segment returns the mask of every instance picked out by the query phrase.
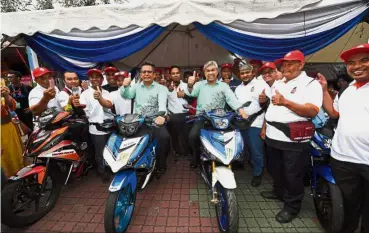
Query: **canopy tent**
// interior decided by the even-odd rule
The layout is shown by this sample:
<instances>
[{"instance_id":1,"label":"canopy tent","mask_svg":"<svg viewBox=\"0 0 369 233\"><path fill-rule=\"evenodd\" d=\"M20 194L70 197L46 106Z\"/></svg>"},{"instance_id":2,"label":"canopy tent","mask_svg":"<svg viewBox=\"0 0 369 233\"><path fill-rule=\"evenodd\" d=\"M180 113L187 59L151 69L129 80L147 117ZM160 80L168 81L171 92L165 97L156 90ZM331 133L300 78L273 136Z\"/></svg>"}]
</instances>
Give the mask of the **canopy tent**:
<instances>
[{"instance_id":1,"label":"canopy tent","mask_svg":"<svg viewBox=\"0 0 369 233\"><path fill-rule=\"evenodd\" d=\"M233 60L229 55L228 50L241 56L269 61L279 58L291 50L300 48L306 55L313 54L332 43L347 33L361 28L357 26L367 13L368 5L364 1L354 0L332 0L310 1L288 0L240 0L236 1L218 0L214 1L204 0L189 1L179 0L163 1L135 0L122 4L77 8L2 14L2 23L3 33L11 37L24 32L26 41L42 59L58 70L74 70L82 76L86 76L86 70L103 62L117 61L129 67L136 66L161 41L160 45L147 57L161 66L175 64L183 66L196 66L210 59L227 62ZM333 55L337 61L339 50ZM348 44L346 40L342 47Z\"/></svg>"}]
</instances>

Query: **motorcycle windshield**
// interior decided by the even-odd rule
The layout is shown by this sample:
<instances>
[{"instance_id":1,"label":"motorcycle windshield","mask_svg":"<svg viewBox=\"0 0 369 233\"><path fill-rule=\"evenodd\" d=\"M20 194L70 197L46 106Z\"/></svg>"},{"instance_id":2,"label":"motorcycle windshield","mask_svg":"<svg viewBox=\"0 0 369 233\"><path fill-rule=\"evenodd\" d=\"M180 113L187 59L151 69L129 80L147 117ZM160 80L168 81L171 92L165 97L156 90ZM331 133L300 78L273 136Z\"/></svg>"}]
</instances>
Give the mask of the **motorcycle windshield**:
<instances>
[{"instance_id":1,"label":"motorcycle windshield","mask_svg":"<svg viewBox=\"0 0 369 233\"><path fill-rule=\"evenodd\" d=\"M200 133L201 142L205 149L214 156L222 162L227 165L233 161L231 160L238 159L240 155L243 150L243 146L244 146L242 137L239 131L231 131L227 132L211 131L202 129Z\"/></svg>"}]
</instances>

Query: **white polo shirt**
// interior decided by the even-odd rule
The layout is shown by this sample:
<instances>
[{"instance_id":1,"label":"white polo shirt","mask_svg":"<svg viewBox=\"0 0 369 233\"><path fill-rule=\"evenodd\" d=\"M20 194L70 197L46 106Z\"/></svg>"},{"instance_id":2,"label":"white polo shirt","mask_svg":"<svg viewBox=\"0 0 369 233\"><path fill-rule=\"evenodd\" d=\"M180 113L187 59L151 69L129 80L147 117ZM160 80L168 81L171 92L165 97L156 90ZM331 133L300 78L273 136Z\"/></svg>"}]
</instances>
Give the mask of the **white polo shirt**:
<instances>
[{"instance_id":1,"label":"white polo shirt","mask_svg":"<svg viewBox=\"0 0 369 233\"><path fill-rule=\"evenodd\" d=\"M86 106L84 109L90 123L103 123L104 120L109 119L113 119L113 116L103 111L103 108L98 101L93 96L95 90L90 87L82 93L80 97L80 104L85 104ZM98 131L95 125L91 125L90 124L89 129L90 134L98 135L102 135L109 134L106 132ZM102 97L107 100L112 101L111 97L108 91L101 89L102 93Z\"/></svg>"},{"instance_id":2,"label":"white polo shirt","mask_svg":"<svg viewBox=\"0 0 369 233\"><path fill-rule=\"evenodd\" d=\"M298 77L290 81L286 82L286 78L279 80L275 81L271 88L272 96L276 95L276 90L287 99L298 104L311 104L315 106L319 109L321 108L323 100L323 95L322 88L318 81L314 80L310 77L308 77L304 71ZM288 123L302 121L307 121L308 118L300 116L295 113L287 108L288 107L274 105L270 103L265 116L265 120L272 122ZM294 142L281 131L275 127L267 124L266 129L266 136L271 139L279 141L288 142Z\"/></svg>"},{"instance_id":3,"label":"white polo shirt","mask_svg":"<svg viewBox=\"0 0 369 233\"><path fill-rule=\"evenodd\" d=\"M248 107L244 107L245 112L249 115L253 114L257 112L262 109L261 108L259 102L259 96L265 89L265 93L267 97L271 98L271 89L265 81L260 79L255 78L252 80L246 85L243 83L238 86L235 90L235 94L238 100L242 103L244 103L248 101L251 101L251 103ZM264 121L264 117L265 113L262 113L262 114L258 116L252 124L251 127L255 127L260 128L262 127Z\"/></svg>"},{"instance_id":4,"label":"white polo shirt","mask_svg":"<svg viewBox=\"0 0 369 233\"><path fill-rule=\"evenodd\" d=\"M43 94L46 89L41 86L38 84L33 88L29 94L28 98L29 102L29 106L32 106L38 104L43 97ZM57 97L59 93L59 91L57 87L55 87L56 93L56 97L50 100L47 105L47 108L56 107L58 111L64 111L57 100Z\"/></svg>"},{"instance_id":5,"label":"white polo shirt","mask_svg":"<svg viewBox=\"0 0 369 233\"><path fill-rule=\"evenodd\" d=\"M57 100L63 109L66 106L69 100L69 96L71 96L65 91L63 90L59 92L57 96L56 95ZM79 88L79 94L81 94L82 90L82 88L81 87L77 87ZM72 90L67 87L65 87L66 89L70 91L70 93L73 93Z\"/></svg>"},{"instance_id":6,"label":"white polo shirt","mask_svg":"<svg viewBox=\"0 0 369 233\"><path fill-rule=\"evenodd\" d=\"M123 116L123 115L131 113L131 107L132 101L128 99L125 99L121 96L119 88L117 91L114 91L110 93L111 98L113 102L115 109L117 115Z\"/></svg>"},{"instance_id":7,"label":"white polo shirt","mask_svg":"<svg viewBox=\"0 0 369 233\"><path fill-rule=\"evenodd\" d=\"M331 150L331 156L336 159L342 161L361 164L369 165L369 83L368 83L361 87L357 88L354 81L346 89L338 99L338 94L334 101L334 108L339 114L339 119L337 128L333 138Z\"/></svg>"},{"instance_id":8,"label":"white polo shirt","mask_svg":"<svg viewBox=\"0 0 369 233\"><path fill-rule=\"evenodd\" d=\"M180 89L186 92L188 92L188 89L187 84L181 81L177 89L175 89L171 92L168 91L168 111L170 111L172 113L176 114L188 112L188 110L183 108L183 104L188 104L188 103L185 99L177 97L177 93L178 89Z\"/></svg>"}]
</instances>

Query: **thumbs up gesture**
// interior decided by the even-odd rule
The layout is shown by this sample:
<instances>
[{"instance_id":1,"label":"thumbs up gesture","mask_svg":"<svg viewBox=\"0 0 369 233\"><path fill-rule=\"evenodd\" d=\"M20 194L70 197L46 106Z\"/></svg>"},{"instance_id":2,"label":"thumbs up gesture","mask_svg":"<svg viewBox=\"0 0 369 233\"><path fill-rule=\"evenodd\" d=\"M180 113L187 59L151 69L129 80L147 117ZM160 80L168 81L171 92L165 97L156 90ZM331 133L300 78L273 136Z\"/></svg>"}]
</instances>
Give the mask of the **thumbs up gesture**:
<instances>
[{"instance_id":1,"label":"thumbs up gesture","mask_svg":"<svg viewBox=\"0 0 369 233\"><path fill-rule=\"evenodd\" d=\"M286 100L282 94L278 92L280 91L276 90L275 92L277 93L272 97L272 103L275 105L280 106L284 106L286 104Z\"/></svg>"},{"instance_id":2,"label":"thumbs up gesture","mask_svg":"<svg viewBox=\"0 0 369 233\"><path fill-rule=\"evenodd\" d=\"M196 79L196 71L194 71L193 74L193 76L190 76L188 79L188 85L191 89L195 83Z\"/></svg>"},{"instance_id":3,"label":"thumbs up gesture","mask_svg":"<svg viewBox=\"0 0 369 233\"><path fill-rule=\"evenodd\" d=\"M129 73L127 78L124 79L123 84L124 87L128 87L131 83L131 73Z\"/></svg>"},{"instance_id":4,"label":"thumbs up gesture","mask_svg":"<svg viewBox=\"0 0 369 233\"><path fill-rule=\"evenodd\" d=\"M183 90L179 88L178 87L177 93L177 97L180 98L184 98L185 96L185 94Z\"/></svg>"},{"instance_id":5,"label":"thumbs up gesture","mask_svg":"<svg viewBox=\"0 0 369 233\"><path fill-rule=\"evenodd\" d=\"M262 104L266 103L267 102L267 98L265 93L265 89L264 88L262 92L259 96L259 103Z\"/></svg>"}]
</instances>

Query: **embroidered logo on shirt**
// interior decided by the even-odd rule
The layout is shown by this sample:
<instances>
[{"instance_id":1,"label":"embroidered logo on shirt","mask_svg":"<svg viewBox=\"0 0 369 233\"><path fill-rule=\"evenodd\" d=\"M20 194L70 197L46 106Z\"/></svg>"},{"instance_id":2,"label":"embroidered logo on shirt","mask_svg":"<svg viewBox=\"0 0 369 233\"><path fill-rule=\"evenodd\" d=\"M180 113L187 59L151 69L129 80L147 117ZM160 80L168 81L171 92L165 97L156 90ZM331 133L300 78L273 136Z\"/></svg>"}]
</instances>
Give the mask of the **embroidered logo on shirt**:
<instances>
[{"instance_id":1,"label":"embroidered logo on shirt","mask_svg":"<svg viewBox=\"0 0 369 233\"><path fill-rule=\"evenodd\" d=\"M294 87L291 92L291 94L294 94L296 91L297 87Z\"/></svg>"}]
</instances>

